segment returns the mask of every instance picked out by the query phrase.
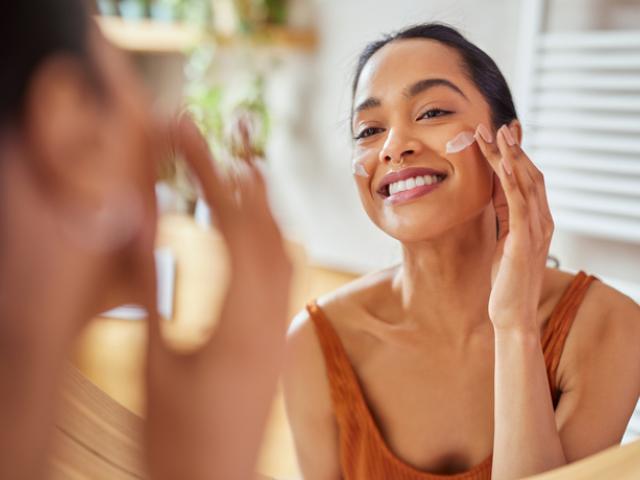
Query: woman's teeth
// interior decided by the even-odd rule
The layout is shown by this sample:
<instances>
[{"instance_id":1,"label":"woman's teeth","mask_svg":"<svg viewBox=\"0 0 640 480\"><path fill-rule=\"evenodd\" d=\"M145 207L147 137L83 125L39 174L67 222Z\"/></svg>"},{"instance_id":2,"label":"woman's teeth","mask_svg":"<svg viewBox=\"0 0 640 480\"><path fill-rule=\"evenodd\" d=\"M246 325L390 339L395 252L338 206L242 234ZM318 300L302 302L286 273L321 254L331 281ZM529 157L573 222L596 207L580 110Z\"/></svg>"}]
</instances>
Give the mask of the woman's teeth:
<instances>
[{"instance_id":1,"label":"woman's teeth","mask_svg":"<svg viewBox=\"0 0 640 480\"><path fill-rule=\"evenodd\" d=\"M418 187L431 185L440 182L445 178L441 175L425 175L423 176L419 176L413 177L403 180L392 183L388 186L389 195L391 195Z\"/></svg>"}]
</instances>

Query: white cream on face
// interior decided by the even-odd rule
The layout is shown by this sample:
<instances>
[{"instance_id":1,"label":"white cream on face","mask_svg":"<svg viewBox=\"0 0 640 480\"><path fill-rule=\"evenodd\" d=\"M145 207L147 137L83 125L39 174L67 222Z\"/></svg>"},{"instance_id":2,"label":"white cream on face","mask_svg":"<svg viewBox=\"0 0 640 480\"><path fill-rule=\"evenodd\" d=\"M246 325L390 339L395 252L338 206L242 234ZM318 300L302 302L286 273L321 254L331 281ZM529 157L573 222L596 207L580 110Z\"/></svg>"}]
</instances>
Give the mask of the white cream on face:
<instances>
[{"instance_id":1,"label":"white cream on face","mask_svg":"<svg viewBox=\"0 0 640 480\"><path fill-rule=\"evenodd\" d=\"M474 134L469 131L462 131L446 144L446 153L457 153L465 149L471 145L475 142Z\"/></svg>"},{"instance_id":2,"label":"white cream on face","mask_svg":"<svg viewBox=\"0 0 640 480\"><path fill-rule=\"evenodd\" d=\"M352 164L352 172L354 175L366 178L370 177L364 166L361 162L355 160Z\"/></svg>"},{"instance_id":3,"label":"white cream on face","mask_svg":"<svg viewBox=\"0 0 640 480\"><path fill-rule=\"evenodd\" d=\"M463 131L458 134L446 144L446 154L457 153L471 146L475 141L474 134L469 131ZM367 178L370 176L361 161L354 161L352 164L352 173L357 176Z\"/></svg>"}]
</instances>

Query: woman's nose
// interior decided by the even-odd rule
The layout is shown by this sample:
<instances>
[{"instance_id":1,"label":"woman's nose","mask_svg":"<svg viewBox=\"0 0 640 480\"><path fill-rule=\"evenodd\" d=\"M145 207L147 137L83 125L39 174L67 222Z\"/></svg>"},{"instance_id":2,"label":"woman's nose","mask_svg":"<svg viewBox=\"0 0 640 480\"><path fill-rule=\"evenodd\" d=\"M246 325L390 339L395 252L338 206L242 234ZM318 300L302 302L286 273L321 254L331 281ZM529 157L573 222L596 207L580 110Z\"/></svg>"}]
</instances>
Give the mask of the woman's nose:
<instances>
[{"instance_id":1,"label":"woman's nose","mask_svg":"<svg viewBox=\"0 0 640 480\"><path fill-rule=\"evenodd\" d=\"M379 154L379 161L382 163L400 164L409 157L415 154L419 148L418 142L414 139L400 134L399 132L390 130L386 140Z\"/></svg>"}]
</instances>

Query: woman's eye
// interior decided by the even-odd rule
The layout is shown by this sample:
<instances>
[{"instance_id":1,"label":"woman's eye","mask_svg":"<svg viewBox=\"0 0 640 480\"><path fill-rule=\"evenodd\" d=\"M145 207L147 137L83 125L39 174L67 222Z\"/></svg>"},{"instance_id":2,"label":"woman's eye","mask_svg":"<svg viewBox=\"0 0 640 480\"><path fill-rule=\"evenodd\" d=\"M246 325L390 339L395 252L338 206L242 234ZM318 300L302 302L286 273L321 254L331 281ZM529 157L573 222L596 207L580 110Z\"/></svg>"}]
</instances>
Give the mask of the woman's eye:
<instances>
[{"instance_id":1,"label":"woman's eye","mask_svg":"<svg viewBox=\"0 0 640 480\"><path fill-rule=\"evenodd\" d=\"M439 117L450 113L452 112L436 108L428 110L421 115L419 116L417 120L426 119L424 118L429 119Z\"/></svg>"},{"instance_id":2,"label":"woman's eye","mask_svg":"<svg viewBox=\"0 0 640 480\"><path fill-rule=\"evenodd\" d=\"M381 128L373 127L369 127L364 129L355 137L355 140L363 139L380 132L382 130Z\"/></svg>"}]
</instances>

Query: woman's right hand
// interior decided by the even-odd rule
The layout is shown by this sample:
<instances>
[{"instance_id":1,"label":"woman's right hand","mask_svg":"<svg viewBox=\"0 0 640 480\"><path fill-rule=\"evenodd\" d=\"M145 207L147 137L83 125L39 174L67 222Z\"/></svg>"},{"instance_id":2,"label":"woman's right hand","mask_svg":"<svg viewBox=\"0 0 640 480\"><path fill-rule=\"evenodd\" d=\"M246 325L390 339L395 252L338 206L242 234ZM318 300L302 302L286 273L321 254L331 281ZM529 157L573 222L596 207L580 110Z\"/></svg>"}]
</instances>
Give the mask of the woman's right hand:
<instances>
[{"instance_id":1,"label":"woman's right hand","mask_svg":"<svg viewBox=\"0 0 640 480\"><path fill-rule=\"evenodd\" d=\"M205 140L190 117L182 116L171 123L170 132L171 146L181 153L197 178L204 196L212 211L213 222L225 241L229 256L231 278L221 314L212 337L196 352L186 354L172 351L162 340L157 316L150 319L150 339L148 365L148 413L147 444L149 448L150 474L155 478L251 478L270 405L283 360L292 267L285 250L283 238L269 208L264 178L249 154L242 159L234 177L224 176L218 171Z\"/></svg>"}]
</instances>

